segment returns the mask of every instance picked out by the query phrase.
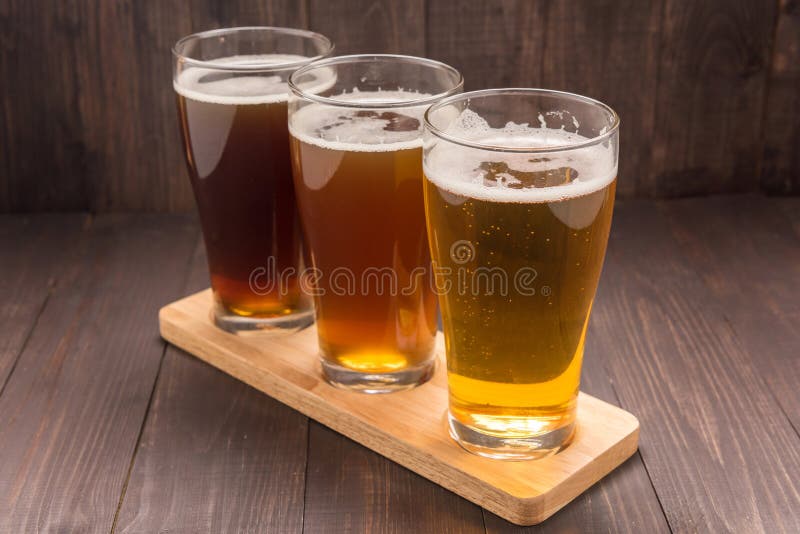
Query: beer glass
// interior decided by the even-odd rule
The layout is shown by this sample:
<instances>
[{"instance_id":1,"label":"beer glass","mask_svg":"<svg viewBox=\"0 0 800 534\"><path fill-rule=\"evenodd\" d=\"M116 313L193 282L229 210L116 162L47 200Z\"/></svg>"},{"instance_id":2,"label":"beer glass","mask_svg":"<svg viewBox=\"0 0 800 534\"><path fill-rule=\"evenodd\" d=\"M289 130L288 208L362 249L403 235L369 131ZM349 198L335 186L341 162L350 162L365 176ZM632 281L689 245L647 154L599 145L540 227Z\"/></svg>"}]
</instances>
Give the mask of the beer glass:
<instances>
[{"instance_id":1,"label":"beer glass","mask_svg":"<svg viewBox=\"0 0 800 534\"><path fill-rule=\"evenodd\" d=\"M532 459L555 453L571 441L575 428L576 405L586 331L603 262L611 222L617 174L619 119L613 110L600 102L573 94L535 89L496 89L460 94L435 104L426 112L424 143L424 194L428 231L445 335L449 398L449 424L452 437L467 450L491 458Z\"/></svg>"},{"instance_id":2,"label":"beer glass","mask_svg":"<svg viewBox=\"0 0 800 534\"><path fill-rule=\"evenodd\" d=\"M294 178L300 213L313 267L308 288L313 292L323 376L334 386L370 393L381 393L410 388L427 380L432 373L436 318L436 299L432 289L429 250L426 236L422 189L422 113L431 103L461 90L462 78L454 68L428 59L390 55L358 55L326 59L297 70L290 78L289 123ZM330 75L331 80L321 92L320 81Z\"/></svg>"},{"instance_id":3,"label":"beer glass","mask_svg":"<svg viewBox=\"0 0 800 534\"><path fill-rule=\"evenodd\" d=\"M217 325L229 331L298 329L313 322L312 302L299 288L299 273L304 268L302 243L292 179L287 124L288 76L298 68L331 53L334 46L322 35L294 29L263 27L222 29L194 34L180 39L173 49L174 61L173 87L176 91L186 158L204 237L215 303L214 316Z\"/></svg>"}]
</instances>

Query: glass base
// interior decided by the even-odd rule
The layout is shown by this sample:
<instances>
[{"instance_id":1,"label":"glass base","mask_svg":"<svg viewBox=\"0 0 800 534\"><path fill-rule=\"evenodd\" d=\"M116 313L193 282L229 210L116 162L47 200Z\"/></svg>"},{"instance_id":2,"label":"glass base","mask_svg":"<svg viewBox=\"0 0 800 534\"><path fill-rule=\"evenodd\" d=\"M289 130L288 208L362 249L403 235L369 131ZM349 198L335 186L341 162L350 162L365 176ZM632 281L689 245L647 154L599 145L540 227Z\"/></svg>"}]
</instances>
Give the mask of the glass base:
<instances>
[{"instance_id":1,"label":"glass base","mask_svg":"<svg viewBox=\"0 0 800 534\"><path fill-rule=\"evenodd\" d=\"M290 333L298 331L311 325L314 321L314 311L311 310L274 317L248 317L234 314L217 304L212 311L214 322L219 328L228 332L237 334L258 333Z\"/></svg>"},{"instance_id":2,"label":"glass base","mask_svg":"<svg viewBox=\"0 0 800 534\"><path fill-rule=\"evenodd\" d=\"M399 371L380 373L361 372L346 368L321 358L323 376L328 383L338 388L362 393L373 394L388 393L410 389L425 383L433 376L436 359L432 357L430 361L418 366L406 368Z\"/></svg>"},{"instance_id":3,"label":"glass base","mask_svg":"<svg viewBox=\"0 0 800 534\"><path fill-rule=\"evenodd\" d=\"M500 437L484 433L463 424L448 413L449 428L451 437L463 448L469 452L481 456L494 459L513 460L530 460L543 458L554 454L567 447L571 442L574 436L576 426L574 422L556 429L530 437Z\"/></svg>"}]
</instances>

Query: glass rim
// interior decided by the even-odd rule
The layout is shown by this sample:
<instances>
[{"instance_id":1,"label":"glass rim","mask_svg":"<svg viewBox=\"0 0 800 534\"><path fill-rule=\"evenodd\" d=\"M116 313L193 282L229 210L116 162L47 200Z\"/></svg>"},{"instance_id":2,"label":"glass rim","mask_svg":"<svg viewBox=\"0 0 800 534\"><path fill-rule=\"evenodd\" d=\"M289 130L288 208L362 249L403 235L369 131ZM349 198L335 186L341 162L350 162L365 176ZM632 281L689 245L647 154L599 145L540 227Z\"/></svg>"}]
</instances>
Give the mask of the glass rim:
<instances>
[{"instance_id":1,"label":"glass rim","mask_svg":"<svg viewBox=\"0 0 800 534\"><path fill-rule=\"evenodd\" d=\"M600 143L610 138L618 132L621 120L615 110L606 104L598 100L578 94L562 91L540 88L495 88L467 92L454 95L439 101L429 107L423 115L424 128L432 134L439 138L465 147L497 152L524 153L547 153L569 151L589 147ZM518 95L539 96L546 95L570 99L601 108L609 114L612 119L612 126L605 132L574 144L549 146L506 146L480 142L456 135L449 134L431 123L430 114L443 107L459 101L477 97L490 96L492 95Z\"/></svg>"},{"instance_id":2,"label":"glass rim","mask_svg":"<svg viewBox=\"0 0 800 534\"><path fill-rule=\"evenodd\" d=\"M463 87L464 80L462 74L455 68L445 63L427 58L396 54L353 54L317 60L298 69L291 74L288 81L288 85L291 93L304 99L334 107L361 109L389 109L414 107L433 104L443 98L458 94ZM362 102L350 100L341 100L304 91L296 85L295 78L307 73L315 69L340 64L351 64L371 62L377 60L391 60L399 63L418 64L437 68L452 73L456 75L456 84L451 88L433 95L410 100L395 100Z\"/></svg>"},{"instance_id":3,"label":"glass rim","mask_svg":"<svg viewBox=\"0 0 800 534\"><path fill-rule=\"evenodd\" d=\"M300 68L310 63L330 56L334 51L335 45L329 38L322 34L308 30L293 28L273 26L242 26L236 27L221 28L193 33L180 38L172 47L173 56L188 65L213 70L232 72L269 72ZM322 42L326 49L324 52L298 61L291 61L275 63L258 63L242 65L232 65L228 63L221 63L217 60L201 60L192 58L180 51L181 47L191 40L198 40L217 36L234 34L243 31L253 31L299 37Z\"/></svg>"}]
</instances>

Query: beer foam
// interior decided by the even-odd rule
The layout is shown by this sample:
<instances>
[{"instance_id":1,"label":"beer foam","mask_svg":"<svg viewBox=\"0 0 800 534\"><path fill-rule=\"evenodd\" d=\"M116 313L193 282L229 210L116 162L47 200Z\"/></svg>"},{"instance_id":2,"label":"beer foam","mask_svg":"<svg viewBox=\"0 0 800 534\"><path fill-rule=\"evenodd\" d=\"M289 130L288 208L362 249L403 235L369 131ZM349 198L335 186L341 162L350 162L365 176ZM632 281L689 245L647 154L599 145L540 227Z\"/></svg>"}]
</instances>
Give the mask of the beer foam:
<instances>
[{"instance_id":1,"label":"beer foam","mask_svg":"<svg viewBox=\"0 0 800 534\"><path fill-rule=\"evenodd\" d=\"M248 105L284 102L288 100L288 86L285 79L280 76L243 71L234 76L229 73L212 68L189 66L182 70L173 83L175 91L185 97L193 100L210 103L230 105ZM242 67L263 66L267 69L272 68L280 68L280 64L287 64L305 61L311 59L304 56L289 54L264 54L260 55L238 55L214 60L214 64L226 67ZM320 80L319 87L312 87L309 91L318 92L330 87L333 82L333 77Z\"/></svg>"},{"instance_id":2,"label":"beer foam","mask_svg":"<svg viewBox=\"0 0 800 534\"><path fill-rule=\"evenodd\" d=\"M607 187L617 176L616 146L608 142L566 151L544 152L508 152L483 150L433 139L427 147L423 166L426 178L440 188L454 195L494 202L525 203L555 202L587 195ZM588 142L589 138L564 130L510 122L501 128L490 127L487 121L471 110L463 110L445 131L449 135L471 142L493 147L540 148L561 148ZM526 173L530 176L539 175L541 180L548 172L557 177L567 172L577 175L569 183L542 187L526 186L519 177ZM486 165L493 167L493 182L487 183L492 177Z\"/></svg>"},{"instance_id":3,"label":"beer foam","mask_svg":"<svg viewBox=\"0 0 800 534\"><path fill-rule=\"evenodd\" d=\"M413 106L398 108L378 108L360 109L340 107L318 103L312 103L295 112L289 119L289 130L293 136L305 143L332 150L359 152L384 152L418 148L422 146L422 123L426 105ZM338 101L377 104L411 101L432 96L428 94L404 90L382 91L360 91L356 89L351 92L329 97Z\"/></svg>"}]
</instances>

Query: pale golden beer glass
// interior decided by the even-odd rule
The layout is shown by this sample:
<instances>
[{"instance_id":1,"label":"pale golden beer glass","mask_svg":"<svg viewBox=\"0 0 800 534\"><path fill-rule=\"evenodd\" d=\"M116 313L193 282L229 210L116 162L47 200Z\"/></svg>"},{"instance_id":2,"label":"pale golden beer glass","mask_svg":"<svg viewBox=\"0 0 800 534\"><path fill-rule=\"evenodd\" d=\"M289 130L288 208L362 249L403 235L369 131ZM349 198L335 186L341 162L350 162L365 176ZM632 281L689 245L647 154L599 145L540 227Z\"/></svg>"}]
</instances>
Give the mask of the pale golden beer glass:
<instances>
[{"instance_id":1,"label":"pale golden beer glass","mask_svg":"<svg viewBox=\"0 0 800 534\"><path fill-rule=\"evenodd\" d=\"M436 301L431 282L429 249L426 236L422 182L422 114L431 103L461 90L461 75L453 68L431 60L404 56L365 55L339 57L317 62L294 73L290 79L289 124L294 179L300 213L314 271L308 282L314 297L319 344L324 378L333 385L372 394L406 389L425 382L433 372L436 325ZM319 81L331 77L324 91L319 91Z\"/></svg>"},{"instance_id":2,"label":"pale golden beer glass","mask_svg":"<svg viewBox=\"0 0 800 534\"><path fill-rule=\"evenodd\" d=\"M528 459L553 454L570 443L575 430L576 406L587 325L602 266L611 222L617 174L619 118L611 108L591 99L572 94L534 89L497 89L455 95L432 106L425 115L424 162L424 190L427 225L445 334L449 395L449 420L451 435L468 451L493 458Z\"/></svg>"}]
</instances>

